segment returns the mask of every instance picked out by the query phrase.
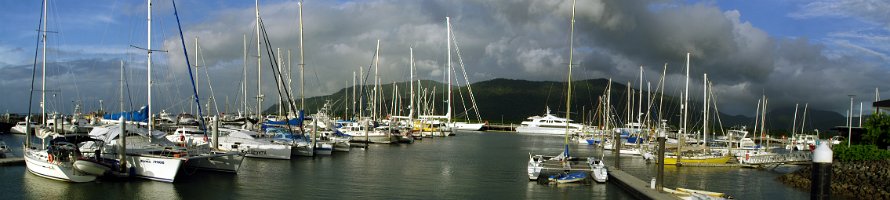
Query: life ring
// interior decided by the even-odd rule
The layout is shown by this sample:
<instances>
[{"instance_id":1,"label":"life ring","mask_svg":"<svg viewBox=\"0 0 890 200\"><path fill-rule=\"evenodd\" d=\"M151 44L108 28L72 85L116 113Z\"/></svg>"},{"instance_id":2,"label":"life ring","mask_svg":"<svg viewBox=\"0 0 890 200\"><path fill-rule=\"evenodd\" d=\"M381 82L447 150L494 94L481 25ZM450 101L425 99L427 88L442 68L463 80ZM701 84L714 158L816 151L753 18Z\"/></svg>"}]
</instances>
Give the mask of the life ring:
<instances>
[{"instance_id":1,"label":"life ring","mask_svg":"<svg viewBox=\"0 0 890 200\"><path fill-rule=\"evenodd\" d=\"M52 154L48 154L48 160L51 164L54 160L54 158Z\"/></svg>"}]
</instances>

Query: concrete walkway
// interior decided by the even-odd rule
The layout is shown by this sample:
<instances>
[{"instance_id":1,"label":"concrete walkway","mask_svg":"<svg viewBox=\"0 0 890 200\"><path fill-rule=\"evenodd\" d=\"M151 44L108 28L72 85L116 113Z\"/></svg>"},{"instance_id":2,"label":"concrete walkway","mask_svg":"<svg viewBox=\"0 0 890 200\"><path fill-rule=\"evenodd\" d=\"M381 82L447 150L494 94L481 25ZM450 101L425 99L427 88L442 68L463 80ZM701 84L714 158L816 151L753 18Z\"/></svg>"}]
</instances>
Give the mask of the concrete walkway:
<instances>
[{"instance_id":1,"label":"concrete walkway","mask_svg":"<svg viewBox=\"0 0 890 200\"><path fill-rule=\"evenodd\" d=\"M610 181L614 181L621 187L626 190L632 195L638 199L654 200L681 199L677 197L666 193L661 193L649 188L649 183L641 180L627 173L620 170L609 169Z\"/></svg>"}]
</instances>

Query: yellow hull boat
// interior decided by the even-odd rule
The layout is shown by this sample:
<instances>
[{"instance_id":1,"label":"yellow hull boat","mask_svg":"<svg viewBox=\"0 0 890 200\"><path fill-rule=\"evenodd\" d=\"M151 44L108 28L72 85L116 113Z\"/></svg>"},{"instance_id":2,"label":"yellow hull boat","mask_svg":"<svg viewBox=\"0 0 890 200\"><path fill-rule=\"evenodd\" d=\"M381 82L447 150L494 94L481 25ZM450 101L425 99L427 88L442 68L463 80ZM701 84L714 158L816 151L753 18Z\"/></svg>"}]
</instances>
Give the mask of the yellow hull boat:
<instances>
[{"instance_id":1,"label":"yellow hull boat","mask_svg":"<svg viewBox=\"0 0 890 200\"><path fill-rule=\"evenodd\" d=\"M685 163L698 163L719 164L724 164L728 162L731 158L730 156L693 156L689 157L682 157L680 162ZM664 164L669 165L677 165L677 156L665 156L664 160Z\"/></svg>"}]
</instances>

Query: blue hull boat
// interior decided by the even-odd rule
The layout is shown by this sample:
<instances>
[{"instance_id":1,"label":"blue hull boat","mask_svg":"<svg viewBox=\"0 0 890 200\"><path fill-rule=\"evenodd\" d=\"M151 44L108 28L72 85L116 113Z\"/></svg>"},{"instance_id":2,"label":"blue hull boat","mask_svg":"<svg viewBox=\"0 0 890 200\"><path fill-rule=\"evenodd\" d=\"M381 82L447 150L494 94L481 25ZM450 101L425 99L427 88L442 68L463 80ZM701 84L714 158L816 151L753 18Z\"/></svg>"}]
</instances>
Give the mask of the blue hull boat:
<instances>
[{"instance_id":1,"label":"blue hull boat","mask_svg":"<svg viewBox=\"0 0 890 200\"><path fill-rule=\"evenodd\" d=\"M550 176L549 179L551 182L562 183L570 183L577 182L585 180L588 176L589 175L585 172L564 172L566 173L562 173Z\"/></svg>"}]
</instances>

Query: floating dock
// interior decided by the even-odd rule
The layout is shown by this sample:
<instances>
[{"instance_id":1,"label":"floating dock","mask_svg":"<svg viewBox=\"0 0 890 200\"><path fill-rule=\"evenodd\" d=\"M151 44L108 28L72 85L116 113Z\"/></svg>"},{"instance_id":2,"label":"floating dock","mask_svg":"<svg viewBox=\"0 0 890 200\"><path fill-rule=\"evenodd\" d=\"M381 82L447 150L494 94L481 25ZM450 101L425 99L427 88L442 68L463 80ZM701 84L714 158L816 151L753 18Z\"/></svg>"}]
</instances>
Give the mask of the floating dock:
<instances>
[{"instance_id":1,"label":"floating dock","mask_svg":"<svg viewBox=\"0 0 890 200\"><path fill-rule=\"evenodd\" d=\"M510 132L514 132L517 125L513 124L498 124L490 123L483 126L483 128L484 131L497 131Z\"/></svg>"},{"instance_id":2,"label":"floating dock","mask_svg":"<svg viewBox=\"0 0 890 200\"><path fill-rule=\"evenodd\" d=\"M680 199L680 198L666 193L662 193L648 187L650 183L641 180L629 174L620 170L616 170L610 168L608 172L610 179L608 180L616 183L630 194L639 199L655 200L676 199Z\"/></svg>"},{"instance_id":3,"label":"floating dock","mask_svg":"<svg viewBox=\"0 0 890 200\"><path fill-rule=\"evenodd\" d=\"M20 165L25 165L24 158L20 157L8 157L6 158L0 158L0 166L5 166Z\"/></svg>"}]
</instances>

